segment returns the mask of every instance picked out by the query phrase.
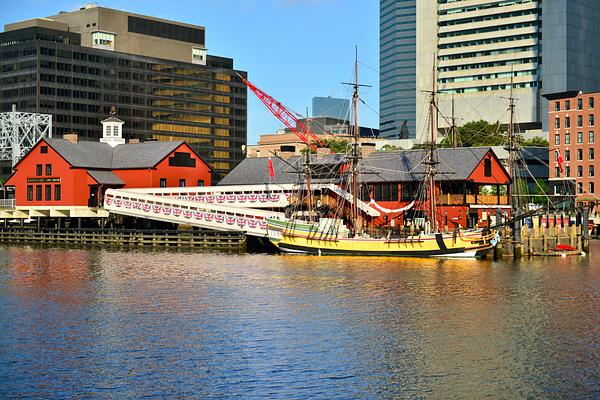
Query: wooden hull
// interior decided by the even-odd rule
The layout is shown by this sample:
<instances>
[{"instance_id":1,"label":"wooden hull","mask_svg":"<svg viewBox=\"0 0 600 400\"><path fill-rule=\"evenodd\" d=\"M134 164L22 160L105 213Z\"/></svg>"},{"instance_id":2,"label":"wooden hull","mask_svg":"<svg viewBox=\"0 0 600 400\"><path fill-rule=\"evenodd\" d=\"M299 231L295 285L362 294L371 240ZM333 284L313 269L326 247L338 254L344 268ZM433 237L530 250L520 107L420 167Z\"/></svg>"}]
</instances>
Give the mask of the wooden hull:
<instances>
[{"instance_id":1,"label":"wooden hull","mask_svg":"<svg viewBox=\"0 0 600 400\"><path fill-rule=\"evenodd\" d=\"M449 257L482 258L494 247L489 243L489 238L483 238L480 231L471 231L458 235L437 233L439 234L422 235L399 239L385 239L360 237L348 238L341 238L324 232L313 225L301 222L294 222L292 230L289 221L279 220L268 220L268 230L269 240L284 252L305 254L328 255L392 256L397 257Z\"/></svg>"}]
</instances>

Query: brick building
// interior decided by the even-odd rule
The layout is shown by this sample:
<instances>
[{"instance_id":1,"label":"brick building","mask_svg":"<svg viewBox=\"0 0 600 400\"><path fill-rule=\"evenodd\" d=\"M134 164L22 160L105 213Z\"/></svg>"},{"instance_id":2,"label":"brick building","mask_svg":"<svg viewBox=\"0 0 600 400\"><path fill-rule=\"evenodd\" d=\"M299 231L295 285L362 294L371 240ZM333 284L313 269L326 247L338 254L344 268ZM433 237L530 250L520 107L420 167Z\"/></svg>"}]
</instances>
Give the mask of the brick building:
<instances>
[{"instance_id":1,"label":"brick building","mask_svg":"<svg viewBox=\"0 0 600 400\"><path fill-rule=\"evenodd\" d=\"M598 108L600 101L600 93L583 93L574 91L551 94L545 96L549 101L549 153L550 167L549 176L551 181L558 182L574 182L576 197L597 197L600 188L597 180L598 160L596 156L598 152L596 139L597 135L595 121L599 119Z\"/></svg>"}]
</instances>

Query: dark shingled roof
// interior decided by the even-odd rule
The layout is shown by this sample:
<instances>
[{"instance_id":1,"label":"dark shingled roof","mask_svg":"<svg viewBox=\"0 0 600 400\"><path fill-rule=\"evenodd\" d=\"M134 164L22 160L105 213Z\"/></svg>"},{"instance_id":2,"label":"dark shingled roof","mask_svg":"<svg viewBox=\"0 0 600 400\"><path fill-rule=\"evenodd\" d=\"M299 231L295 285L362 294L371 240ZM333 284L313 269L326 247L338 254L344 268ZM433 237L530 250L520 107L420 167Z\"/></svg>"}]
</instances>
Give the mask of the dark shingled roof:
<instances>
[{"instance_id":1,"label":"dark shingled roof","mask_svg":"<svg viewBox=\"0 0 600 400\"><path fill-rule=\"evenodd\" d=\"M425 162L428 150L417 149L419 150L409 150L382 152L375 152L363 161L362 170L364 174L362 181L370 182L419 181L425 176L427 169ZM436 167L437 171L436 180L443 181L466 180L488 152L492 150L488 147L441 149L435 150L439 163Z\"/></svg>"},{"instance_id":2,"label":"dark shingled roof","mask_svg":"<svg viewBox=\"0 0 600 400\"><path fill-rule=\"evenodd\" d=\"M427 168L424 162L428 150L402 150L400 151L378 152L372 153L362 161L361 169L362 173L361 180L372 183L407 181L416 181L422 179ZM476 148L438 149L436 153L439 159L437 180L446 181L463 180L467 179L488 151L494 151L488 147L478 147ZM246 158L227 175L218 185L264 184L269 182L268 158ZM285 161L272 157L276 183L294 183L298 181L298 174L295 170L302 171L303 165L302 157L293 157ZM315 167L323 164L332 169L335 165L340 164L343 156L338 154L332 154L316 160Z\"/></svg>"},{"instance_id":3,"label":"dark shingled roof","mask_svg":"<svg viewBox=\"0 0 600 400\"><path fill-rule=\"evenodd\" d=\"M110 185L124 185L125 183L116 175L110 171L106 171L88 170L88 174L94 178L99 184Z\"/></svg>"},{"instance_id":4,"label":"dark shingled roof","mask_svg":"<svg viewBox=\"0 0 600 400\"><path fill-rule=\"evenodd\" d=\"M109 145L105 143L86 141L79 141L76 145L64 139L46 138L44 140L68 162L74 167L93 169L120 169L143 168L152 168L180 145L184 142L180 141L164 142L146 142L135 144L121 144L113 148Z\"/></svg>"}]
</instances>

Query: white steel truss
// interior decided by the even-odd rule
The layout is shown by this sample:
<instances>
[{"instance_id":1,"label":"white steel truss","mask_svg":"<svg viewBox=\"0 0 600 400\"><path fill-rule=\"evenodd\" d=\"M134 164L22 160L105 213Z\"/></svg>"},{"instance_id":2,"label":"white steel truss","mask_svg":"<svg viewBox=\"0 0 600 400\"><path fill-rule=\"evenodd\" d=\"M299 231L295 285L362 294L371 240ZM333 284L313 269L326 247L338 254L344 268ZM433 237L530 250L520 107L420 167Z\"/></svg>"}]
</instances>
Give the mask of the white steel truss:
<instances>
[{"instance_id":1,"label":"white steel truss","mask_svg":"<svg viewBox=\"0 0 600 400\"><path fill-rule=\"evenodd\" d=\"M0 113L0 160L11 160L13 166L18 162L21 157L35 145L41 137L52 137L52 116L48 114L18 112L13 104L12 112Z\"/></svg>"}]
</instances>

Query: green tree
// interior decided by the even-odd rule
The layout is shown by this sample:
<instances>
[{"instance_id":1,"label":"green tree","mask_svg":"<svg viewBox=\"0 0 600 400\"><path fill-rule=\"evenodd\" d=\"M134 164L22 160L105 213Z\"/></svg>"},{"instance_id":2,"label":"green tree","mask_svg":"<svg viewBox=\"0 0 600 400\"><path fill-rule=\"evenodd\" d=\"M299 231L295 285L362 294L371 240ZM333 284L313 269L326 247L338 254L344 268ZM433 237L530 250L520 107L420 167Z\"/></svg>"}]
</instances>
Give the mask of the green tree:
<instances>
[{"instance_id":1,"label":"green tree","mask_svg":"<svg viewBox=\"0 0 600 400\"><path fill-rule=\"evenodd\" d=\"M381 151L393 151L402 150L402 148L398 146L394 145L387 144L383 146L382 146L380 150Z\"/></svg>"},{"instance_id":2,"label":"green tree","mask_svg":"<svg viewBox=\"0 0 600 400\"><path fill-rule=\"evenodd\" d=\"M351 145L349 141L345 139L340 139L330 138L324 140L325 144L326 145L322 147L326 147L330 149L331 153L346 153L350 151L351 149Z\"/></svg>"},{"instance_id":3,"label":"green tree","mask_svg":"<svg viewBox=\"0 0 600 400\"><path fill-rule=\"evenodd\" d=\"M521 140L521 144L522 146L541 147L549 147L549 143L546 139L536 136L526 140Z\"/></svg>"},{"instance_id":4,"label":"green tree","mask_svg":"<svg viewBox=\"0 0 600 400\"><path fill-rule=\"evenodd\" d=\"M487 146L495 146L503 144L505 137L504 133L500 129L500 123L498 122L492 124L483 120L468 122L462 126L457 128L457 142L462 147ZM448 135L440 144L440 147L451 147L451 139Z\"/></svg>"}]
</instances>

